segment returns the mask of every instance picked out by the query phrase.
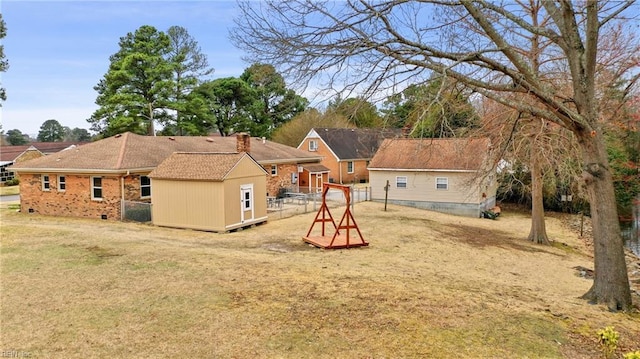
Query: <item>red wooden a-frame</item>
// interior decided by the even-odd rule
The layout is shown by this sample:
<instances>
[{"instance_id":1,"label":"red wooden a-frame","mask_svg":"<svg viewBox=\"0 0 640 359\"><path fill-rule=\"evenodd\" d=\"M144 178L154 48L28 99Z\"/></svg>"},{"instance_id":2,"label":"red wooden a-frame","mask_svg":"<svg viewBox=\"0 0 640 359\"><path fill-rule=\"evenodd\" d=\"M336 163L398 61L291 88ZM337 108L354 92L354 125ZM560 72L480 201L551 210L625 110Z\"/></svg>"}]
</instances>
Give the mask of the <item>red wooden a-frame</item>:
<instances>
[{"instance_id":1,"label":"red wooden a-frame","mask_svg":"<svg viewBox=\"0 0 640 359\"><path fill-rule=\"evenodd\" d=\"M307 234L302 240L306 242L318 247L328 249L338 249L363 246L367 246L370 244L365 241L350 210L350 186L329 183L323 183L322 204ZM346 199L346 208L339 225L336 225L334 220L327 205L326 196L330 188L341 189ZM311 236L312 231L316 223L322 223L321 236ZM328 221L332 224L335 232L328 236L325 225ZM351 234L352 229L356 230L358 238L354 238Z\"/></svg>"}]
</instances>

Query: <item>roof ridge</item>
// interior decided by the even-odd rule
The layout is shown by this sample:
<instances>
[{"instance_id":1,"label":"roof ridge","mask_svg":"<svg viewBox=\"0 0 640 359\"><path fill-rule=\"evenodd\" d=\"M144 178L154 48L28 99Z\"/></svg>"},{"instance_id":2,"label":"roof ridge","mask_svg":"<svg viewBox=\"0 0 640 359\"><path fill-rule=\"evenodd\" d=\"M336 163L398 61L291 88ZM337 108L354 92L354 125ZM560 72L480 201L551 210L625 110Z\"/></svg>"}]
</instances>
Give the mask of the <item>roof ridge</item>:
<instances>
[{"instance_id":1,"label":"roof ridge","mask_svg":"<svg viewBox=\"0 0 640 359\"><path fill-rule=\"evenodd\" d=\"M116 169L117 169L121 168L123 163L126 150L126 146L129 136L129 132L125 132L125 133L119 136L118 135L114 136L114 138L123 137L122 143L116 164Z\"/></svg>"}]
</instances>

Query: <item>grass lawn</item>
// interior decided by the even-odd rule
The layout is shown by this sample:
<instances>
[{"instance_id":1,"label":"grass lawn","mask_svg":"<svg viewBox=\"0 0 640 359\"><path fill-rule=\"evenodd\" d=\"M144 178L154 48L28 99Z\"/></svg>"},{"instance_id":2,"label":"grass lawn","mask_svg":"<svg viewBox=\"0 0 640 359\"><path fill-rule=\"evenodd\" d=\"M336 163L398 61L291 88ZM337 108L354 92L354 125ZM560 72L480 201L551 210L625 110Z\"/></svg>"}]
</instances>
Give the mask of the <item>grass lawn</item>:
<instances>
[{"instance_id":1,"label":"grass lawn","mask_svg":"<svg viewBox=\"0 0 640 359\"><path fill-rule=\"evenodd\" d=\"M602 358L595 331L611 324L621 335L618 354L640 349L640 314L610 313L604 307L591 305L578 298L593 282L579 276L573 266L593 267L592 259L578 235L566 225L570 217L547 218L547 231L557 244L546 248L525 241L530 224L527 215L506 212L497 220L466 218L395 206L384 212L382 204L368 202L355 205L354 215L370 247L334 251L316 249L301 242L316 213L272 221L257 227L225 234L161 228L143 224L37 216L1 210L1 298L0 349L28 353L35 358L102 358L107 357L160 358L180 357L201 358Z\"/></svg>"},{"instance_id":2,"label":"grass lawn","mask_svg":"<svg viewBox=\"0 0 640 359\"><path fill-rule=\"evenodd\" d=\"M16 195L20 193L19 190L19 185L15 185L17 186L0 186L0 196L9 195Z\"/></svg>"}]
</instances>

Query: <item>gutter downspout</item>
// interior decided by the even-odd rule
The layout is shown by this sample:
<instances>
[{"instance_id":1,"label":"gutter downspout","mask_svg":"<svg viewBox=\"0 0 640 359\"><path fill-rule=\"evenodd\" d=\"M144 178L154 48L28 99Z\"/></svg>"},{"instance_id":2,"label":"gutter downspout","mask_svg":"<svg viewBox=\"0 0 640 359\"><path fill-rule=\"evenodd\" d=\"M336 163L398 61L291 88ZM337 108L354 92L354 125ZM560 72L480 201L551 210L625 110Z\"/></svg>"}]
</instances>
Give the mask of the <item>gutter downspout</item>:
<instances>
[{"instance_id":1,"label":"gutter downspout","mask_svg":"<svg viewBox=\"0 0 640 359\"><path fill-rule=\"evenodd\" d=\"M130 171L128 169L126 175L121 177L121 219L119 220L123 221L124 219L124 211L125 207L124 200L125 202L124 189L124 181L125 177L130 175Z\"/></svg>"}]
</instances>

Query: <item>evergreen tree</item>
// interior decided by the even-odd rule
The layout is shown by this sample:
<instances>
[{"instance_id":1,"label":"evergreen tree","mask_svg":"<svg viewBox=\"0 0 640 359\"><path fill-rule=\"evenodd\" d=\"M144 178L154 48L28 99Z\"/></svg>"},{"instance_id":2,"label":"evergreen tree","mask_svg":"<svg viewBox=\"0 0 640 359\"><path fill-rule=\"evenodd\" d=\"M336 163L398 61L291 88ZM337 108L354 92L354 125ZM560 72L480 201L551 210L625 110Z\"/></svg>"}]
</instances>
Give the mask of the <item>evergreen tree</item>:
<instances>
[{"instance_id":1,"label":"evergreen tree","mask_svg":"<svg viewBox=\"0 0 640 359\"><path fill-rule=\"evenodd\" d=\"M4 49L4 45L0 43L0 72L5 72L9 66L8 62L5 58ZM7 28L0 12L0 40L4 38L6 35ZM0 85L0 101L6 100L6 92L4 88ZM0 105L1 107L1 102Z\"/></svg>"},{"instance_id":2,"label":"evergreen tree","mask_svg":"<svg viewBox=\"0 0 640 359\"><path fill-rule=\"evenodd\" d=\"M65 132L64 128L57 120L53 119L49 119L42 124L39 132L37 136L37 140L41 142L58 142L63 140L65 136Z\"/></svg>"},{"instance_id":3,"label":"evergreen tree","mask_svg":"<svg viewBox=\"0 0 640 359\"><path fill-rule=\"evenodd\" d=\"M11 129L13 130L8 130L6 134L6 138L7 142L11 145L24 145L28 143L30 143L29 142L27 138L20 130L16 129Z\"/></svg>"},{"instance_id":4,"label":"evergreen tree","mask_svg":"<svg viewBox=\"0 0 640 359\"><path fill-rule=\"evenodd\" d=\"M168 122L167 104L169 104L173 87L172 75L174 68L170 62L166 59L171 49L171 42L168 36L151 26L146 25L141 27L133 33L129 33L119 41L120 50L111 56L109 70L94 88L99 93L96 102L100 107L88 121L92 124L92 130L99 132L103 137L127 131L142 134L155 135L154 122Z\"/></svg>"},{"instance_id":5,"label":"evergreen tree","mask_svg":"<svg viewBox=\"0 0 640 359\"><path fill-rule=\"evenodd\" d=\"M189 99L188 94L206 77L212 74L214 69L209 66L207 56L203 54L196 40L189 34L185 28L178 26L173 26L168 29L167 34L170 40L171 47L166 59L172 65L173 73L173 86L170 97L169 108L175 111L171 123L166 123L163 132L179 135L188 134L194 131L194 125L189 122L194 118L188 114L187 109L193 106L188 104Z\"/></svg>"},{"instance_id":6,"label":"evergreen tree","mask_svg":"<svg viewBox=\"0 0 640 359\"><path fill-rule=\"evenodd\" d=\"M308 101L304 98L298 95L292 90L287 88L283 76L277 72L273 66L256 63L246 69L240 77L254 92L255 98L251 105L249 112L251 120L250 126L247 130L254 136L265 137L270 138L273 131L280 126L294 118L294 116L303 111L308 106Z\"/></svg>"}]
</instances>

